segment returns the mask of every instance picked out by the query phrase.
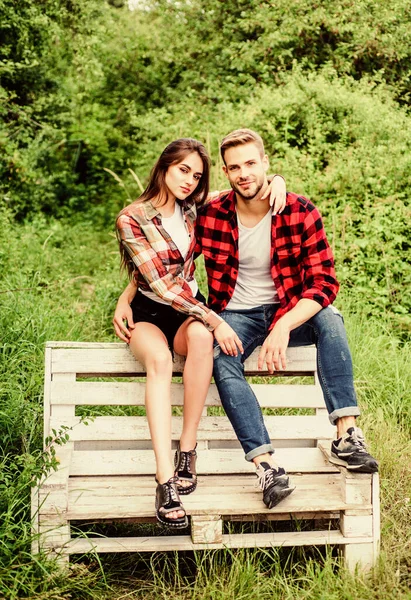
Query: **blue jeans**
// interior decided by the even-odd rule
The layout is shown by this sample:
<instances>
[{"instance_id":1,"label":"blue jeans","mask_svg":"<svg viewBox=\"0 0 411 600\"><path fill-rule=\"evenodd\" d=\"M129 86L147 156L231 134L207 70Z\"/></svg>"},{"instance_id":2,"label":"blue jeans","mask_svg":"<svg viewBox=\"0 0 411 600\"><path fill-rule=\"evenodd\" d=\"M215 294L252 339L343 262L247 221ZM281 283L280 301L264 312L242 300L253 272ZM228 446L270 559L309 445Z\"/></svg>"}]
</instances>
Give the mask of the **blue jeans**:
<instances>
[{"instance_id":1,"label":"blue jeans","mask_svg":"<svg viewBox=\"0 0 411 600\"><path fill-rule=\"evenodd\" d=\"M246 460L250 461L260 454L274 452L263 418L262 412L256 397L245 378L243 363L251 354L256 347L261 345L269 333L269 327L272 321L277 305L264 305L252 309L232 311L226 309L220 315L236 332L243 344L245 354L236 357L227 355L215 348L214 376L222 404L229 419L244 450ZM315 344L317 348L317 362L319 379L331 423L335 424L338 418L345 416L356 416L360 414L354 389L352 361L342 316L332 307L326 307L305 323L291 332L289 346L301 346Z\"/></svg>"}]
</instances>

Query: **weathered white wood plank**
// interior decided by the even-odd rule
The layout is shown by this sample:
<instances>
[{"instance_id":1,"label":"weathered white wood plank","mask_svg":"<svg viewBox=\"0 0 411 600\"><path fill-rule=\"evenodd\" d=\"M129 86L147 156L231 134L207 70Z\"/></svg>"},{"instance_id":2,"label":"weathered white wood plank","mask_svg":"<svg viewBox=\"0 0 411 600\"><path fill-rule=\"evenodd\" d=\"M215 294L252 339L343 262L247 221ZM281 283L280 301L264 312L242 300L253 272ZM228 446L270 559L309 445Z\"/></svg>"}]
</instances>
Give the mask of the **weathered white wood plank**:
<instances>
[{"instance_id":1,"label":"weathered white wood plank","mask_svg":"<svg viewBox=\"0 0 411 600\"><path fill-rule=\"evenodd\" d=\"M74 451L69 471L72 476L91 475L150 475L155 473L154 453L150 450L131 450L127 451ZM209 449L198 454L197 468L199 474L210 473L214 474L255 473L255 468L253 464L245 460L241 450ZM288 473L309 472L339 472L334 466L326 462L316 448L281 448L276 451L275 456L277 462L285 468Z\"/></svg>"},{"instance_id":2,"label":"weathered white wood plank","mask_svg":"<svg viewBox=\"0 0 411 600\"><path fill-rule=\"evenodd\" d=\"M343 548L344 557L347 568L354 574L358 571L367 572L374 566L376 558L374 551L374 546L371 538L364 538L364 540L368 540L368 543L360 544L357 537L355 543L350 543L352 538L346 538L346 544Z\"/></svg>"},{"instance_id":3,"label":"weathered white wood plank","mask_svg":"<svg viewBox=\"0 0 411 600\"><path fill-rule=\"evenodd\" d=\"M114 344L108 347L95 347L91 344L83 348L54 347L52 353L52 373L59 373L73 372L78 374L85 373L91 374L116 373L120 374L129 373L145 373L145 368L135 360L127 344L120 345ZM302 348L287 348L287 367L283 372L306 372L312 374L316 371L316 348L311 346ZM257 365L259 350L257 348L245 363L245 371L258 372ZM176 355L174 363L174 372L182 373L184 362L183 357ZM268 371L264 370L258 373L268 375Z\"/></svg>"},{"instance_id":4,"label":"weathered white wood plank","mask_svg":"<svg viewBox=\"0 0 411 600\"><path fill-rule=\"evenodd\" d=\"M81 476L71 477L68 484L70 492L81 490L91 490L98 495L125 495L130 494L150 495L155 491L156 483L153 475L142 475L136 476L128 475L98 476ZM248 473L230 474L224 475L224 490L231 494L247 489L254 491L258 489L255 485L257 479L253 468ZM207 493L221 494L221 476L217 474L199 475L199 484L195 494L200 493L202 489L207 489ZM290 477L295 485L301 490L310 486L311 479L317 475L292 473ZM322 477L327 476L326 481L335 482L339 477L338 472L326 472L318 474ZM359 508L354 506L349 514L354 514L352 510ZM361 512L363 515L365 509L361 508Z\"/></svg>"},{"instance_id":5,"label":"weathered white wood plank","mask_svg":"<svg viewBox=\"0 0 411 600\"><path fill-rule=\"evenodd\" d=\"M197 544L200 543L222 543L222 519L220 515L193 515L191 518L191 535L193 543Z\"/></svg>"},{"instance_id":6,"label":"weathered white wood plank","mask_svg":"<svg viewBox=\"0 0 411 600\"><path fill-rule=\"evenodd\" d=\"M31 551L33 555L38 554L40 548L39 543L39 490L37 486L36 486L31 489L31 530L32 534Z\"/></svg>"},{"instance_id":7,"label":"weathered white wood plank","mask_svg":"<svg viewBox=\"0 0 411 600\"><path fill-rule=\"evenodd\" d=\"M63 425L74 428L68 432L72 441L107 440L150 440L151 438L146 417L139 417L104 416L98 417L87 425L81 423L79 417L67 418L50 418L50 429L57 429ZM271 439L312 439L316 440L334 436L335 430L330 424L327 416L292 416L266 416L264 420ZM221 416L203 416L198 432L198 440L233 440L237 439L234 431L227 417ZM182 429L182 417L172 417L172 439L179 439Z\"/></svg>"},{"instance_id":8,"label":"weathered white wood plank","mask_svg":"<svg viewBox=\"0 0 411 600\"><path fill-rule=\"evenodd\" d=\"M379 474L375 472L372 476L372 495L373 517L373 550L374 554L373 557L374 561L376 561L380 552L381 529L380 518L380 497Z\"/></svg>"},{"instance_id":9,"label":"weathered white wood plank","mask_svg":"<svg viewBox=\"0 0 411 600\"><path fill-rule=\"evenodd\" d=\"M221 482L216 478L200 478L200 482L195 494L187 496L183 499L185 508L189 514L204 515L241 515L285 513L322 513L353 509L356 505L349 505L341 499L339 481L340 475L329 474L292 476L291 481L296 487L293 493L272 509L268 510L263 503L261 491L256 487L254 476L238 476L237 485L226 486L221 492ZM129 477L124 484L123 478L107 478L106 488L102 487L101 480L94 482L94 478L81 478L77 482L75 477L69 480L69 507L68 511L70 519L115 518L130 518L149 517L154 515L155 483L152 478L135 477L133 482ZM363 510L370 509L370 505L364 505ZM44 515L48 511L44 508Z\"/></svg>"},{"instance_id":10,"label":"weathered white wood plank","mask_svg":"<svg viewBox=\"0 0 411 600\"><path fill-rule=\"evenodd\" d=\"M46 348L45 353L45 363L44 386L44 397L43 402L44 406L43 423L43 444L45 447L45 439L49 434L50 429L49 422L51 412L50 408L51 392L51 385L52 377L51 373L52 368L52 364L51 360L52 356L52 352L51 348Z\"/></svg>"},{"instance_id":11,"label":"weathered white wood plank","mask_svg":"<svg viewBox=\"0 0 411 600\"><path fill-rule=\"evenodd\" d=\"M188 550L230 548L279 547L313 545L342 545L348 543L347 539L338 531L329 531L294 532L278 533L244 534L224 534L221 543L201 544L194 544L189 536L136 537L122 538L84 538L72 539L65 549L71 554L81 554L91 551L96 551L100 553L117 552L147 552L177 550ZM350 538L349 542L367 546L370 540L366 538L360 538L356 539Z\"/></svg>"},{"instance_id":12,"label":"weathered white wood plank","mask_svg":"<svg viewBox=\"0 0 411 600\"><path fill-rule=\"evenodd\" d=\"M367 537L369 538L373 536L373 520L372 515L367 514L363 515L358 514L354 516L350 514L343 513L341 517L340 525L341 531L345 537Z\"/></svg>"},{"instance_id":13,"label":"weathered white wood plank","mask_svg":"<svg viewBox=\"0 0 411 600\"><path fill-rule=\"evenodd\" d=\"M72 386L54 380L51 384L51 401L53 405L66 404L87 405L145 406L145 382L107 382L96 382L76 381ZM322 391L317 386L311 385L250 384L262 408L304 408L325 409ZM183 406L183 386L178 383L171 383L171 405L176 406ZM215 384L210 384L206 402L206 406L222 406Z\"/></svg>"}]
</instances>

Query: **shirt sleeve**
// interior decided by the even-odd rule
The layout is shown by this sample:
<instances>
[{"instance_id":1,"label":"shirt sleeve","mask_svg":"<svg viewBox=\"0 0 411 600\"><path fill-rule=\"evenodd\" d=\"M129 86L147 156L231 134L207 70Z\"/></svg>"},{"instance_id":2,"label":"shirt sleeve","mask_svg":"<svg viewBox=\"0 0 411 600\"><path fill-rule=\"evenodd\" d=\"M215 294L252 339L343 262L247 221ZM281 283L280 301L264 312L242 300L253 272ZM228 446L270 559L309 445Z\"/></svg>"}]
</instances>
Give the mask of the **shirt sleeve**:
<instances>
[{"instance_id":1,"label":"shirt sleeve","mask_svg":"<svg viewBox=\"0 0 411 600\"><path fill-rule=\"evenodd\" d=\"M121 215L117 220L116 224L119 240L129 255L135 266L152 291L163 300L168 303L176 310L202 321L208 330L213 331L223 320L216 313L194 298L190 288L184 279L169 272L166 266L148 240L137 221L127 215Z\"/></svg>"},{"instance_id":2,"label":"shirt sleeve","mask_svg":"<svg viewBox=\"0 0 411 600\"><path fill-rule=\"evenodd\" d=\"M312 208L306 212L304 223L304 231L302 237L303 265L304 273L304 283L302 297L316 301L324 308L334 301L339 289L339 284L336 278L333 255L326 236L321 216L318 210L312 204Z\"/></svg>"}]
</instances>

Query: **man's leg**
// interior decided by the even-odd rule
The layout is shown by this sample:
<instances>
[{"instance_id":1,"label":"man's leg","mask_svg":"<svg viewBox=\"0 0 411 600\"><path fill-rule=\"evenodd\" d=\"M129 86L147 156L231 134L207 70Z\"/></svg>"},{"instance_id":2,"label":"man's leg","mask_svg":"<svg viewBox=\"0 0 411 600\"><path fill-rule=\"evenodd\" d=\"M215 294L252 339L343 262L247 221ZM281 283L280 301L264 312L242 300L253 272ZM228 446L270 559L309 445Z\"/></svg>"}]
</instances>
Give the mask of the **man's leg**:
<instances>
[{"instance_id":1,"label":"man's leg","mask_svg":"<svg viewBox=\"0 0 411 600\"><path fill-rule=\"evenodd\" d=\"M303 325L291 331L289 346L298 346L315 343L317 347L317 361L319 378L331 423L337 426L337 439L332 446L332 453L334 460L350 469L365 472L374 472L378 470L378 463L366 451L361 429L356 428L356 418L360 413L357 402L354 386L352 360L342 316L332 306L323 309Z\"/></svg>"},{"instance_id":2,"label":"man's leg","mask_svg":"<svg viewBox=\"0 0 411 600\"><path fill-rule=\"evenodd\" d=\"M214 362L214 376L222 404L241 444L245 453L246 460L251 461L256 465L265 504L270 508L292 492L294 488L289 487L289 482L284 470L277 466L272 456L274 451L266 428L260 406L254 393L245 378L243 363L256 347L264 341L270 321L267 317L267 310L263 307L255 309L240 311L224 311L221 315L237 333L243 343L244 355L235 357L227 355L217 350Z\"/></svg>"}]
</instances>

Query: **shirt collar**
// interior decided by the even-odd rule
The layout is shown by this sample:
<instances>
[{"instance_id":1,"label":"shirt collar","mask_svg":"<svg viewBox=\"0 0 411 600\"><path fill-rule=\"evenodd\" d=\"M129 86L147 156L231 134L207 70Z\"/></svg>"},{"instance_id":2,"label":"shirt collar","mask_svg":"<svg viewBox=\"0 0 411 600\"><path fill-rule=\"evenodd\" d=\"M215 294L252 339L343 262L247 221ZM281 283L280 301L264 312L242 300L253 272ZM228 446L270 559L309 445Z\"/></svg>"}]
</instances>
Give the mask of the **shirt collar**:
<instances>
[{"instance_id":1,"label":"shirt collar","mask_svg":"<svg viewBox=\"0 0 411 600\"><path fill-rule=\"evenodd\" d=\"M144 210L147 220L152 220L154 217L159 216L161 217L161 214L157 207L150 201L146 201L143 205ZM179 201L177 198L176 202L182 207L184 214L194 205L194 201L189 202L185 201Z\"/></svg>"},{"instance_id":2,"label":"shirt collar","mask_svg":"<svg viewBox=\"0 0 411 600\"><path fill-rule=\"evenodd\" d=\"M235 213L236 209L235 200L235 194L234 190L231 190L224 198L220 206L220 210L226 214Z\"/></svg>"}]
</instances>

